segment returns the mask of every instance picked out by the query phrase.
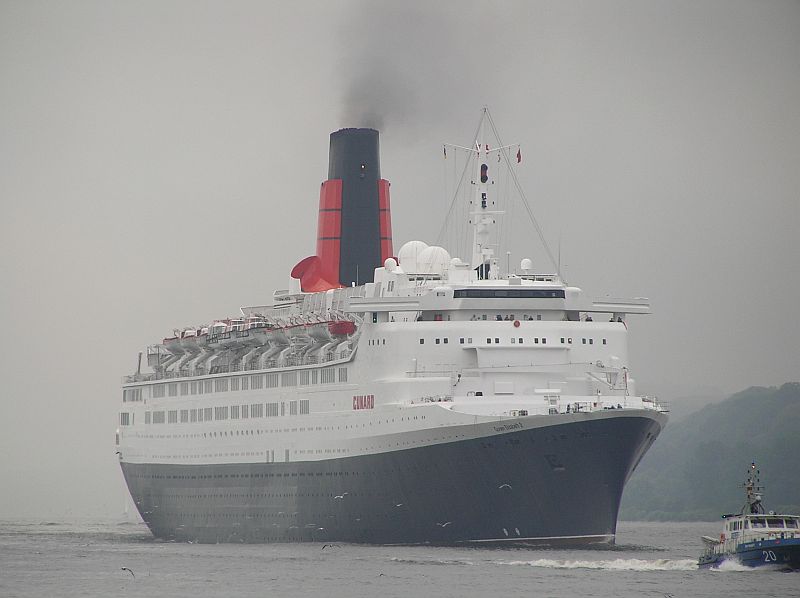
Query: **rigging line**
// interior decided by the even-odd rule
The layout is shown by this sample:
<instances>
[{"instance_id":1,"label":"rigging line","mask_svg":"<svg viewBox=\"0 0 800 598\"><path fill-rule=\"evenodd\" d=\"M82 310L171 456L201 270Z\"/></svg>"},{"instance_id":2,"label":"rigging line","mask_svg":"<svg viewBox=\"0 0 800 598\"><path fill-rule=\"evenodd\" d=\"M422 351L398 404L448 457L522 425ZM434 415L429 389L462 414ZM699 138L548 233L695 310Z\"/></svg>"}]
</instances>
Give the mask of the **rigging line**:
<instances>
[{"instance_id":1,"label":"rigging line","mask_svg":"<svg viewBox=\"0 0 800 598\"><path fill-rule=\"evenodd\" d=\"M457 197L462 185L470 162L469 158L466 163L452 200L447 215L438 235L437 236L437 244L441 243L449 220L454 208ZM478 133L480 132L481 123L483 122L483 116L479 123L473 138L477 140Z\"/></svg>"},{"instance_id":2,"label":"rigging line","mask_svg":"<svg viewBox=\"0 0 800 598\"><path fill-rule=\"evenodd\" d=\"M549 246L546 241L542 230L532 211L519 181L513 168L509 168L512 178L526 210L531 220L550 261L553 266L557 269L557 273L560 278L560 272L558 272L558 265ZM486 114L493 131L502 149L501 149L508 163L511 164L507 149L502 148L503 144L492 118L487 109Z\"/></svg>"}]
</instances>

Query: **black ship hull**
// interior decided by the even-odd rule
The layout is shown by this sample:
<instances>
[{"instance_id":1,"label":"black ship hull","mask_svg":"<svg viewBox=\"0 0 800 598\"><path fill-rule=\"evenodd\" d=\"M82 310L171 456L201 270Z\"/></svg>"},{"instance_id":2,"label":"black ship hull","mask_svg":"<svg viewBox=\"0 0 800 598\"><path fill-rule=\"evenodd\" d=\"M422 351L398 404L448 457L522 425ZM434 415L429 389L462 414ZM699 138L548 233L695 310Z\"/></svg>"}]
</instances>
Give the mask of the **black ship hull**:
<instances>
[{"instance_id":1,"label":"black ship hull","mask_svg":"<svg viewBox=\"0 0 800 598\"><path fill-rule=\"evenodd\" d=\"M155 537L171 540L206 542L264 542L331 541L388 544L530 543L551 545L613 543L623 486L662 428L666 416L641 412L512 431L485 437L371 455L305 462L189 465L120 463L136 507Z\"/></svg>"}]
</instances>

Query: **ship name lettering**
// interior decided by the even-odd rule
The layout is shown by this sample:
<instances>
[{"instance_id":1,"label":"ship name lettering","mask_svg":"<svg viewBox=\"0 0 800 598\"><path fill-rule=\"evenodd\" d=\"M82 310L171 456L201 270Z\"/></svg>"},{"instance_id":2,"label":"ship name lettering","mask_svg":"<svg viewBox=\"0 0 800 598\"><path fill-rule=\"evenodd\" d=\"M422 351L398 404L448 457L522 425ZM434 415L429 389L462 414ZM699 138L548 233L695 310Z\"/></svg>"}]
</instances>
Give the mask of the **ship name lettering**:
<instances>
[{"instance_id":1,"label":"ship name lettering","mask_svg":"<svg viewBox=\"0 0 800 598\"><path fill-rule=\"evenodd\" d=\"M374 395L353 395L353 410L368 409L374 409Z\"/></svg>"},{"instance_id":2,"label":"ship name lettering","mask_svg":"<svg viewBox=\"0 0 800 598\"><path fill-rule=\"evenodd\" d=\"M494 429L497 432L501 432L508 431L516 429L522 429L523 427L521 423L518 422L513 424L507 424L500 426L495 426Z\"/></svg>"}]
</instances>

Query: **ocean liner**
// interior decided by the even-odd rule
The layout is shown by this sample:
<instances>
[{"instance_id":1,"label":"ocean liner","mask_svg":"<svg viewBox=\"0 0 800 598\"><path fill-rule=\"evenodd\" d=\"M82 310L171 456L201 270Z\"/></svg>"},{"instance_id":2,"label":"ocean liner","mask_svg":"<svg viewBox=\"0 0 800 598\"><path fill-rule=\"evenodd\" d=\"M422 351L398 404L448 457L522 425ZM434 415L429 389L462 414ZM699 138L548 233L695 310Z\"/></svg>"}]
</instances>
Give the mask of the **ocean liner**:
<instances>
[{"instance_id":1,"label":"ocean liner","mask_svg":"<svg viewBox=\"0 0 800 598\"><path fill-rule=\"evenodd\" d=\"M293 288L274 292L271 305L242 307L240 316L180 330L146 349L147 368L124 378L116 448L124 479L139 513L156 538L205 542L331 541L416 544L533 543L553 545L613 543L622 488L667 421L666 408L654 398L637 395L628 367L627 316L650 312L646 298L590 300L581 289L567 284L558 273L536 273L526 258L516 271L503 270L496 256L494 181L499 164L514 166L521 155L508 146L491 147L483 138L488 112L484 112L474 146L460 149L473 165L468 209L473 249L465 262L439 247L412 240L393 252L388 182L380 176L378 132L371 129L342 129L330 135L329 177L321 186L316 254L299 262L291 272Z\"/></svg>"}]
</instances>

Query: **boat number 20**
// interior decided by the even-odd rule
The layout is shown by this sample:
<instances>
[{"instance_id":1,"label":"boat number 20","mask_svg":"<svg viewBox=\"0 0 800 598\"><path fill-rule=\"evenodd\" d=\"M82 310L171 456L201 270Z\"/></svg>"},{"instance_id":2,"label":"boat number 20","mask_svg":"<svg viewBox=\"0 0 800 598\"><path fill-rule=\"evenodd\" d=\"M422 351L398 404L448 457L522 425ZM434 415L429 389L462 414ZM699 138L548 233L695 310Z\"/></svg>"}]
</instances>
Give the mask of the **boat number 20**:
<instances>
[{"instance_id":1,"label":"boat number 20","mask_svg":"<svg viewBox=\"0 0 800 598\"><path fill-rule=\"evenodd\" d=\"M774 552L772 551L765 551L767 550L763 551L762 552L765 562L776 562L776 556Z\"/></svg>"}]
</instances>

